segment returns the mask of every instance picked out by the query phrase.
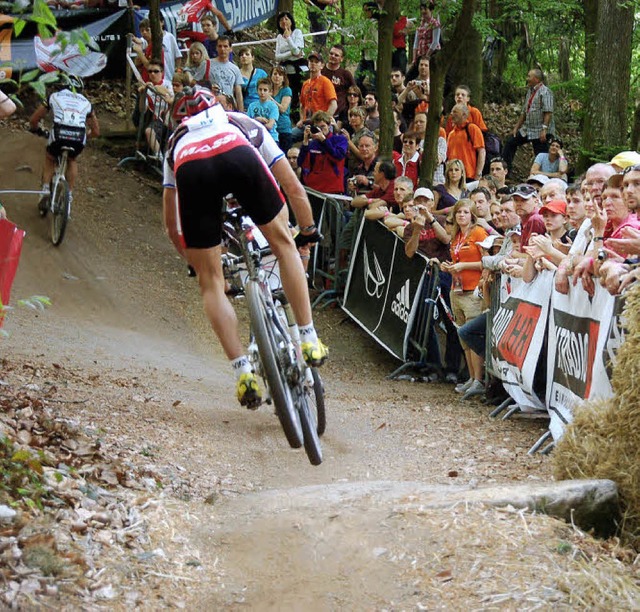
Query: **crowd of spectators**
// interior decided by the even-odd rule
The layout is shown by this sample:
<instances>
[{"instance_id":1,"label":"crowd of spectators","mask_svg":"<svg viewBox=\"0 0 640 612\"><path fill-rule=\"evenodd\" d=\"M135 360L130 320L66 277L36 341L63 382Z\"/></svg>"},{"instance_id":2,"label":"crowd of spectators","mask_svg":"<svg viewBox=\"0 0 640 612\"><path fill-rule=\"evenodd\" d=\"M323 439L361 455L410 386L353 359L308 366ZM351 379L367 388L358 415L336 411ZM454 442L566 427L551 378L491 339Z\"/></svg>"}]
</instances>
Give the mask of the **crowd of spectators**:
<instances>
[{"instance_id":1,"label":"crowd of spectators","mask_svg":"<svg viewBox=\"0 0 640 612\"><path fill-rule=\"evenodd\" d=\"M145 88L151 83L157 98L148 107L151 121L147 131L149 146L156 152L165 133L172 129L170 106L184 85L210 87L226 107L244 111L270 129L303 184L322 193L345 195L345 228L339 242L348 256L355 225L363 215L367 221L381 222L405 241L406 256L423 253L437 268L446 306L452 312L456 325L448 324L441 374L466 398L485 393L484 354L488 301L497 272L530 282L541 270L555 270L555 289L564 292L579 282L591 294L597 281L616 294L638 278L637 260L640 255L640 222L635 214L640 200L640 154L629 152L619 155L609 164L595 164L581 177L571 177L563 143L556 133L553 95L539 69L529 70L521 113L500 155L488 155L486 140L488 130L480 109L472 105L472 90L462 83L453 88L455 104L443 117L438 142L436 169L429 188L419 186L430 93L429 59L440 50L441 28L434 3L421 2L419 19L400 17L394 30L393 66L389 75L376 74L374 62L365 52L355 75L344 66L345 50L341 45L309 45L289 12L278 14L275 64L268 73L256 66L251 46L236 50L237 66L232 60L230 39L216 30L220 19L208 13L200 19L207 41L194 41L182 59L170 34L165 32L161 57L151 51L148 24L142 21L135 49ZM393 103L395 137L393 156L379 156L378 133L382 119L372 82L388 77ZM511 183L512 163L518 147L532 146L530 176L522 182ZM309 11L319 20L334 2L313 1ZM377 2L366 2L365 17L375 21ZM415 32L413 48L407 48L407 33ZM465 364L469 377L464 383L458 380Z\"/></svg>"}]
</instances>

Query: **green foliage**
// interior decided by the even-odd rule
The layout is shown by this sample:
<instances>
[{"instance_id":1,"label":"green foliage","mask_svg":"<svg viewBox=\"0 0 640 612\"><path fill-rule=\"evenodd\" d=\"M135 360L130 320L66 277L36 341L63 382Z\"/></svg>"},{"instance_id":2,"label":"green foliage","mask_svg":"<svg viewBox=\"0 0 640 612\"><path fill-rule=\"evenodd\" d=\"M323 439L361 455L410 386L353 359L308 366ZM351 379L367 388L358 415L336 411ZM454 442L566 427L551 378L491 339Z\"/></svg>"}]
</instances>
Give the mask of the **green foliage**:
<instances>
[{"instance_id":1,"label":"green foliage","mask_svg":"<svg viewBox=\"0 0 640 612\"><path fill-rule=\"evenodd\" d=\"M48 491L43 478L43 470L41 458L34 456L30 451L23 449L16 449L11 441L5 437L0 437L0 502L13 506L24 506L28 508L43 508L43 500L47 495Z\"/></svg>"},{"instance_id":2,"label":"green foliage","mask_svg":"<svg viewBox=\"0 0 640 612\"><path fill-rule=\"evenodd\" d=\"M54 37L59 46L59 50L54 52L54 56L63 52L70 45L76 45L82 55L90 49L98 49L98 45L83 28L69 32L57 31L56 19L45 0L34 0L31 14L24 13L25 9L20 10L15 4L14 9L14 14L23 14L23 16L15 19L13 25L13 33L16 38L21 36L27 23L31 22L37 25L38 35L45 40ZM25 84L31 87L42 99L46 99L46 88L53 83L66 78L65 74L58 71L42 73L38 68L27 72L20 73L19 81L7 80L2 82L9 82L18 88ZM20 66L14 66L5 62L0 67L9 66L19 70ZM11 96L16 103L21 104L16 96Z\"/></svg>"}]
</instances>

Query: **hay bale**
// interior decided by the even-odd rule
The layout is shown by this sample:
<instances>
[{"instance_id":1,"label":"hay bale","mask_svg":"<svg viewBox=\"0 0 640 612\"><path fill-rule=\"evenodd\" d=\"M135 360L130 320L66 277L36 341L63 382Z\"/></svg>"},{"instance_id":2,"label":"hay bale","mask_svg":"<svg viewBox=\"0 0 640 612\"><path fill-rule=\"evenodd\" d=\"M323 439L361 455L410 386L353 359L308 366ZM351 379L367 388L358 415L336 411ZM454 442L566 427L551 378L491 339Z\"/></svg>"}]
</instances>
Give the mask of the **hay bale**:
<instances>
[{"instance_id":1,"label":"hay bale","mask_svg":"<svg viewBox=\"0 0 640 612\"><path fill-rule=\"evenodd\" d=\"M612 381L615 396L605 401L587 402L575 410L574 419L554 452L553 460L555 477L561 479L590 478L604 478L613 480L618 486L623 515L620 532L625 541L640 551L640 338L640 283L636 283L628 293L624 310L626 321L625 340L618 353Z\"/></svg>"}]
</instances>

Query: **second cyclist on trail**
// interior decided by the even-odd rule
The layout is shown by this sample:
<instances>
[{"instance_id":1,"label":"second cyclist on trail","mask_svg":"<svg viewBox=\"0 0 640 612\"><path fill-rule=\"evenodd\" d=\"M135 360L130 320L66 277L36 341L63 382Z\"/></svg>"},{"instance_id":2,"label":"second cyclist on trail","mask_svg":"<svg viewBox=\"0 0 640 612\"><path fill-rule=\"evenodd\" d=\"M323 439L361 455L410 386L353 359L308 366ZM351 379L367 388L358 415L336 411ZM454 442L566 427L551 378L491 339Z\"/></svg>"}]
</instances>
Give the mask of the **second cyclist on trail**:
<instances>
[{"instance_id":1,"label":"second cyclist on trail","mask_svg":"<svg viewBox=\"0 0 640 612\"><path fill-rule=\"evenodd\" d=\"M226 296L221 257L221 235L223 198L231 192L261 230L278 260L283 289L292 308L300 331L302 352L307 363L313 366L320 366L327 357L328 349L318 338L313 322L305 272L288 224L288 210L278 184L287 196L303 235L313 240L318 236L307 195L281 150L261 124L239 113L227 113L209 92L197 90L180 99L174 110L174 119L183 122L170 139L165 160L163 205L165 225L172 242L197 273L206 314L230 361L237 380L237 397L242 405L257 407L261 401L261 391L241 341L234 309Z\"/></svg>"},{"instance_id":2,"label":"second cyclist on trail","mask_svg":"<svg viewBox=\"0 0 640 612\"><path fill-rule=\"evenodd\" d=\"M71 76L68 80L68 86L54 93L34 111L29 121L31 131L39 134L41 130L39 123L50 111L53 116L53 126L49 134L49 140L46 148L42 190L45 194L40 201L39 207L45 211L48 204L50 185L55 169L56 159L61 154L63 146L73 149L69 152L66 178L72 194L78 172L77 156L82 152L86 143L87 136L98 137L100 132L97 118L88 99L80 93L84 87L80 78Z\"/></svg>"}]
</instances>

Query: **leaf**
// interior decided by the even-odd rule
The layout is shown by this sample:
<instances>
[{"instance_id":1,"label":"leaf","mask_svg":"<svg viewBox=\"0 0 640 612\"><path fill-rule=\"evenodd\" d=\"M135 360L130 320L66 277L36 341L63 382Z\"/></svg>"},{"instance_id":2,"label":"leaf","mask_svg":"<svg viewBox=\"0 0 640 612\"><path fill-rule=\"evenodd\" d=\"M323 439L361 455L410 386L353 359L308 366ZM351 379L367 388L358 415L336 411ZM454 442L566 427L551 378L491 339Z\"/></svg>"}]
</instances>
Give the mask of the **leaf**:
<instances>
[{"instance_id":1,"label":"leaf","mask_svg":"<svg viewBox=\"0 0 640 612\"><path fill-rule=\"evenodd\" d=\"M19 37L27 23L25 20L21 19L16 19L14 22L13 30L14 28L14 34L16 38Z\"/></svg>"},{"instance_id":2,"label":"leaf","mask_svg":"<svg viewBox=\"0 0 640 612\"><path fill-rule=\"evenodd\" d=\"M23 73L22 78L22 82L30 82L34 80L38 77L41 72L39 69L35 69L30 71Z\"/></svg>"}]
</instances>

